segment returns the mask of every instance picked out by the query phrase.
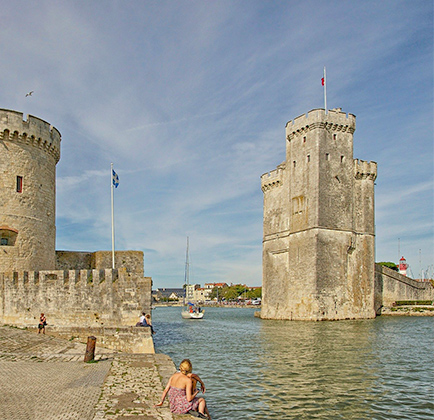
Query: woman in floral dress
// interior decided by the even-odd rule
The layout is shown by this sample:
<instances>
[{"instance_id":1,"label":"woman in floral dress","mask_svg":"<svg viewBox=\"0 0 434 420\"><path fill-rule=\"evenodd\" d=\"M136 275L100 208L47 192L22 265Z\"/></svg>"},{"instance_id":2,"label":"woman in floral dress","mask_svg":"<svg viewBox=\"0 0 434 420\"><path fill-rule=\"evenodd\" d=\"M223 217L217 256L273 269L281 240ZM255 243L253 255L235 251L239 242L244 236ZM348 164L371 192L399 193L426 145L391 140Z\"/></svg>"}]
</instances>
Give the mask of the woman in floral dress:
<instances>
[{"instance_id":1,"label":"woman in floral dress","mask_svg":"<svg viewBox=\"0 0 434 420\"><path fill-rule=\"evenodd\" d=\"M162 406L167 394L169 398L170 411L175 414L185 414L191 411L198 411L198 418L211 419L206 405L205 398L197 398L198 390L193 391L193 382L191 378L186 375L192 374L192 365L189 359L184 359L180 365L180 371L172 375L162 395L160 403L156 404L156 406Z\"/></svg>"}]
</instances>

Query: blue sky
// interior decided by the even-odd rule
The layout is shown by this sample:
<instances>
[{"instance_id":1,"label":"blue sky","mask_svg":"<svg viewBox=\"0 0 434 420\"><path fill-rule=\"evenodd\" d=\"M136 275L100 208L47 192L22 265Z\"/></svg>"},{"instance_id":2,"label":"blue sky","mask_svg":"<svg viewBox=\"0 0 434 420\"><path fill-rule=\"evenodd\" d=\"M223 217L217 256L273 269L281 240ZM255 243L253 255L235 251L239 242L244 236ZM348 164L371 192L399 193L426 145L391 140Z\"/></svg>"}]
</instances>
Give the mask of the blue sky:
<instances>
[{"instance_id":1,"label":"blue sky","mask_svg":"<svg viewBox=\"0 0 434 420\"><path fill-rule=\"evenodd\" d=\"M285 160L285 123L311 109L323 107L322 72L327 67L327 108L339 107L357 117L353 157L379 163L376 191L376 261L397 261L399 254L406 257L414 276L434 265L433 196L433 4L431 0L393 1L225 1L166 0L145 1L29 1L1 2L0 107L35 115L53 124L62 134L61 159L57 166L57 249L90 251L111 249L110 198L110 165L112 161L121 181L115 192L116 249L145 251L145 274L153 278L154 287L181 287L183 283L186 236L190 236L191 280L198 283L220 282L262 285L262 198L259 177ZM34 94L26 99L25 94L33 89Z\"/></svg>"}]
</instances>

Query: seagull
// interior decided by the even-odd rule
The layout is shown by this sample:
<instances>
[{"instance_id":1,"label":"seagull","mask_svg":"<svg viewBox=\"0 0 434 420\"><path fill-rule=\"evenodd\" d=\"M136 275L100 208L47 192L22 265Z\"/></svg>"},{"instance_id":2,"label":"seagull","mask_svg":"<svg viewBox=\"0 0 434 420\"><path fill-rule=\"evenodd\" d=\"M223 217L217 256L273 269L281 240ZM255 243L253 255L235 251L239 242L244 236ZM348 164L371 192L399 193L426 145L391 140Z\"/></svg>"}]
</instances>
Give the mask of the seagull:
<instances>
[{"instance_id":1,"label":"seagull","mask_svg":"<svg viewBox=\"0 0 434 420\"><path fill-rule=\"evenodd\" d=\"M25 95L25 97L32 96L32 95L34 92L35 91L31 91Z\"/></svg>"}]
</instances>

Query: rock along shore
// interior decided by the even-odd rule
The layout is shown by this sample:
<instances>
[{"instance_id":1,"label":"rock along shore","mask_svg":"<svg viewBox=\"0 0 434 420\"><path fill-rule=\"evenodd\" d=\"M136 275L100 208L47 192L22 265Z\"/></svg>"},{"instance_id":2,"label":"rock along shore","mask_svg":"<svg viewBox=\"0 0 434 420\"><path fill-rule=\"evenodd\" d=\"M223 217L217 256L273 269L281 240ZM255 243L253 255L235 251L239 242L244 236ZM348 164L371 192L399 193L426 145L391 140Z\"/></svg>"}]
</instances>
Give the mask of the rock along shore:
<instances>
[{"instance_id":1,"label":"rock along shore","mask_svg":"<svg viewBox=\"0 0 434 420\"><path fill-rule=\"evenodd\" d=\"M188 415L172 415L166 402L160 409L153 406L159 401L165 384L175 369L173 361L165 354L132 354L122 353L100 347L97 342L94 363L84 363L85 344L53 337L49 335L48 327L46 335L6 326L0 326L0 403L2 420L169 420L188 420L194 418Z\"/></svg>"}]
</instances>

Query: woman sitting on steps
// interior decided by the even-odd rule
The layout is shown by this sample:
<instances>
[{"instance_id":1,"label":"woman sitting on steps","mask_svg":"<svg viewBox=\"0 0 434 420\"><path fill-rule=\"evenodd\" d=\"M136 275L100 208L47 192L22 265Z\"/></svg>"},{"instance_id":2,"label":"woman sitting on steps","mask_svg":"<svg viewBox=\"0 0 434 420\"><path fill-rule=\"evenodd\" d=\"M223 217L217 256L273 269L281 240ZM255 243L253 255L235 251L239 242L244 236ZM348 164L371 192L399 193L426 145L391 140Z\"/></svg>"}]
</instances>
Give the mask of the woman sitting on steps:
<instances>
[{"instance_id":1,"label":"woman sitting on steps","mask_svg":"<svg viewBox=\"0 0 434 420\"><path fill-rule=\"evenodd\" d=\"M211 419L206 403L204 398L197 398L198 390L193 391L193 381L188 375L192 373L192 365L189 359L184 359L180 365L180 372L177 372L171 376L165 389L163 392L160 403L156 404L156 407L162 406L167 394L169 395L170 411L175 414L186 414L188 413L203 419Z\"/></svg>"}]
</instances>

